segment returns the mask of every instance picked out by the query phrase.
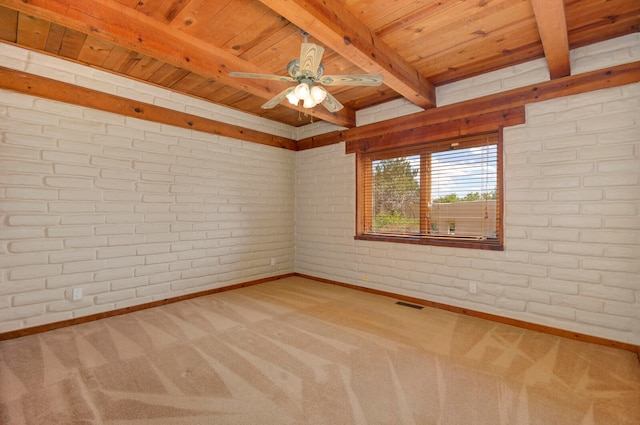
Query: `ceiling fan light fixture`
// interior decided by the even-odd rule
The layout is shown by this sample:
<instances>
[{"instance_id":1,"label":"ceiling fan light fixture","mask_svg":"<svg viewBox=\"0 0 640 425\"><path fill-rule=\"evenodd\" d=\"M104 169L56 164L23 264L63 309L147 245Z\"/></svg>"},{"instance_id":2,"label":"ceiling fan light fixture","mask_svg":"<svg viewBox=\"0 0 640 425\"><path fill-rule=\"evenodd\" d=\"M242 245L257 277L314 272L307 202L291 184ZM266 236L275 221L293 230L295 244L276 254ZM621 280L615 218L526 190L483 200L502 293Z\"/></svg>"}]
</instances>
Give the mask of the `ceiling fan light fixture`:
<instances>
[{"instance_id":1,"label":"ceiling fan light fixture","mask_svg":"<svg viewBox=\"0 0 640 425\"><path fill-rule=\"evenodd\" d=\"M303 107L306 108L311 108L315 107L317 103L316 102L313 98L313 97L310 96L305 99L304 98Z\"/></svg>"},{"instance_id":2,"label":"ceiling fan light fixture","mask_svg":"<svg viewBox=\"0 0 640 425\"><path fill-rule=\"evenodd\" d=\"M298 105L300 99L297 97L294 91L290 92L292 93L287 94L287 96L286 97L290 104L294 105Z\"/></svg>"},{"instance_id":3,"label":"ceiling fan light fixture","mask_svg":"<svg viewBox=\"0 0 640 425\"><path fill-rule=\"evenodd\" d=\"M310 88L308 84L303 82L304 83L301 83L295 88L294 93L297 98L301 100L306 100L310 95Z\"/></svg>"},{"instance_id":4,"label":"ceiling fan light fixture","mask_svg":"<svg viewBox=\"0 0 640 425\"><path fill-rule=\"evenodd\" d=\"M325 89L321 87L317 86L313 86L310 91L310 94L316 103L322 103L325 99L327 95L327 93Z\"/></svg>"},{"instance_id":5,"label":"ceiling fan light fixture","mask_svg":"<svg viewBox=\"0 0 640 425\"><path fill-rule=\"evenodd\" d=\"M295 87L293 91L286 95L287 100L293 105L298 105L300 101L303 101L303 108L314 108L317 104L322 103L327 96L327 92L324 88L316 86L309 82L303 80L299 85Z\"/></svg>"}]
</instances>

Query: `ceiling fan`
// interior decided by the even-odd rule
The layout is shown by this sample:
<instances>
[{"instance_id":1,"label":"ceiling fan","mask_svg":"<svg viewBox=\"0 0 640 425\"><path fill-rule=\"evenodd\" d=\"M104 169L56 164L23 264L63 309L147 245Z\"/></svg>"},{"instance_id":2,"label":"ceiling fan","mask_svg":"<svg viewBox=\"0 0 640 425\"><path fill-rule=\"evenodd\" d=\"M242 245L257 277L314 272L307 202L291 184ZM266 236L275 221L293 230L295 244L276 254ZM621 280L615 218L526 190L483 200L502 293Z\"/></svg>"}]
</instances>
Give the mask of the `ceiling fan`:
<instances>
[{"instance_id":1,"label":"ceiling fan","mask_svg":"<svg viewBox=\"0 0 640 425\"><path fill-rule=\"evenodd\" d=\"M287 66L288 76L238 72L231 72L227 75L233 77L244 78L263 79L297 83L297 85L284 90L261 106L264 109L271 109L287 98L291 104L298 105L302 100L304 108L312 108L321 103L329 112L337 112L343 108L342 104L324 88L313 84L318 83L325 86L378 86L382 84L384 78L379 74L357 74L323 75L324 65L321 61L324 51L322 46L307 42L308 34L303 32L305 39L301 46L300 58L290 61Z\"/></svg>"}]
</instances>

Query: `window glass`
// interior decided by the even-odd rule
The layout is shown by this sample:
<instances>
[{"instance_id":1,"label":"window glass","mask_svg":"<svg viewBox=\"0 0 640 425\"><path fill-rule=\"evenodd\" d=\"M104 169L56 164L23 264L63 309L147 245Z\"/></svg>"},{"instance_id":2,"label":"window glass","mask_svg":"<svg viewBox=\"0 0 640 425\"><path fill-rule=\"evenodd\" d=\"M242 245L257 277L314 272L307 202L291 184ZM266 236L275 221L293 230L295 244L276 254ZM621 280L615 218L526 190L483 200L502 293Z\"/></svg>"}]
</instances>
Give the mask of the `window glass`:
<instances>
[{"instance_id":1,"label":"window glass","mask_svg":"<svg viewBox=\"0 0 640 425\"><path fill-rule=\"evenodd\" d=\"M424 243L449 240L453 243L463 241L467 244L501 245L501 197L500 146L497 134L492 134L436 143L428 143L408 149L397 149L359 154L358 162L359 190L362 194L358 199L358 236L367 237L402 238L415 244L420 239Z\"/></svg>"}]
</instances>

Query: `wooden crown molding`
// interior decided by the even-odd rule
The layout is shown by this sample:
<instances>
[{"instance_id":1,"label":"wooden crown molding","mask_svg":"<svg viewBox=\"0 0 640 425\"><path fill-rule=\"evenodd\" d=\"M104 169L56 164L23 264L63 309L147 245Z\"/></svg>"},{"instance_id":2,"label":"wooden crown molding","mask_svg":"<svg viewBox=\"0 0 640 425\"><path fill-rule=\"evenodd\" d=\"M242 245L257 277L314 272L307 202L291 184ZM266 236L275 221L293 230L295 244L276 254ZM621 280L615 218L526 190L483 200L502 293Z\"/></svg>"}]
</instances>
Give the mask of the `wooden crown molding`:
<instances>
[{"instance_id":1,"label":"wooden crown molding","mask_svg":"<svg viewBox=\"0 0 640 425\"><path fill-rule=\"evenodd\" d=\"M423 143L427 140L432 141L457 138L469 135L485 133L495 131L504 126L511 126L525 123L525 110L523 105L509 109L467 116L463 118L458 118L423 126L396 131L388 134L380 134L346 142L346 153L363 152L372 152L392 148L406 147L417 144Z\"/></svg>"},{"instance_id":2,"label":"wooden crown molding","mask_svg":"<svg viewBox=\"0 0 640 425\"><path fill-rule=\"evenodd\" d=\"M296 144L293 140L242 127L213 120L110 94L23 72L0 67L0 88L52 100L141 119L191 130L200 131L290 150L296 150Z\"/></svg>"},{"instance_id":3,"label":"wooden crown molding","mask_svg":"<svg viewBox=\"0 0 640 425\"><path fill-rule=\"evenodd\" d=\"M350 129L337 131L297 141L160 107L22 72L0 67L0 88L63 102L156 122L291 150L305 150L345 142L350 153L357 150L398 146L403 143L412 143L419 138L451 137L493 130L501 126L519 124L523 112L519 109L527 104L640 82L640 60L606 69L570 76L436 108L409 115Z\"/></svg>"}]
</instances>

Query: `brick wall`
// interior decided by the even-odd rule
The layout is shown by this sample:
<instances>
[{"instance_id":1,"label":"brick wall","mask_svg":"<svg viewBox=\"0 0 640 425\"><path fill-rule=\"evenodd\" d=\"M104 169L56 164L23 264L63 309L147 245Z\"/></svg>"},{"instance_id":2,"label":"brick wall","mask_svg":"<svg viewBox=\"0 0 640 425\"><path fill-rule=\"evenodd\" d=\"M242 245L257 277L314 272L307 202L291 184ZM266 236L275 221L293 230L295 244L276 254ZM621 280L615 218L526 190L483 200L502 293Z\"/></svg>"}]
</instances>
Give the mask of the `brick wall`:
<instances>
[{"instance_id":1,"label":"brick wall","mask_svg":"<svg viewBox=\"0 0 640 425\"><path fill-rule=\"evenodd\" d=\"M406 295L630 343L640 344L640 82L636 84L528 105L526 124L505 129L505 252L498 252L353 240L355 221L355 157L344 153L344 144L299 152L296 167L296 272ZM640 59L640 33L571 53L572 59L583 72L602 62L608 65ZM475 92L468 80L448 89L448 93ZM478 294L469 294L468 283L478 282ZM522 85L530 84L532 74L525 71ZM487 78L475 79L481 86Z\"/></svg>"},{"instance_id":2,"label":"brick wall","mask_svg":"<svg viewBox=\"0 0 640 425\"><path fill-rule=\"evenodd\" d=\"M506 222L506 251L498 252L354 241L355 205L355 162L341 144L296 153L165 126L7 92L0 93L0 332L76 317L252 279L294 271L431 300L640 345L640 241L640 146L640 85L636 84L527 106L527 124L505 130ZM5 45L0 45L4 65L180 110L289 137L307 137L331 128L320 123L299 131L232 111L209 110L197 100ZM640 34L572 52L572 67L580 72L640 58ZM452 102L483 93L485 82L503 78L496 74L439 89L439 102ZM400 101L359 113L359 124L415 112L415 107ZM537 63L505 71L516 79L496 90L512 88L522 70L522 86L542 77ZM84 299L71 301L71 289L82 287ZM478 282L478 294L468 294L468 281Z\"/></svg>"},{"instance_id":3,"label":"brick wall","mask_svg":"<svg viewBox=\"0 0 640 425\"><path fill-rule=\"evenodd\" d=\"M295 152L176 128L0 90L0 332L73 318L250 280L294 272L294 192ZM122 83L128 87L116 87L118 93L144 93L144 101L161 104L171 98L171 107L193 111L198 103L194 99L173 97L163 90L103 74L96 81L95 72L72 64L59 78L92 84L108 89L101 81L109 80L109 87ZM3 45L4 58L15 66L45 73L60 66L55 60ZM83 288L83 299L72 300L72 288ZM233 121L234 111L223 117L207 112L214 119ZM247 126L254 116L236 120ZM287 130L272 124L275 133ZM253 123L263 131L266 127Z\"/></svg>"}]
</instances>

